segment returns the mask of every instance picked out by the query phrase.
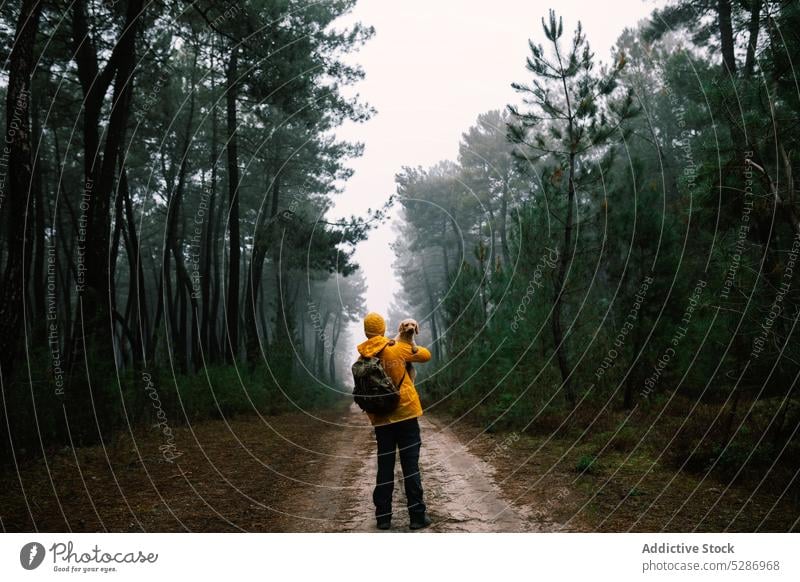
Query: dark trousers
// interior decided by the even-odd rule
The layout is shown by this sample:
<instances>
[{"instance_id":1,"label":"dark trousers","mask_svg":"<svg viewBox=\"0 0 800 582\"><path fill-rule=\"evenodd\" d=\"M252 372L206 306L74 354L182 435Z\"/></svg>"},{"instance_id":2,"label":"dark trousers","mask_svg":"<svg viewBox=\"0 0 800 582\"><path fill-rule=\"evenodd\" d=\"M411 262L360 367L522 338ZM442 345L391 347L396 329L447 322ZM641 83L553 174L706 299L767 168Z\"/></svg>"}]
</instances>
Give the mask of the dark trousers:
<instances>
[{"instance_id":1,"label":"dark trousers","mask_svg":"<svg viewBox=\"0 0 800 582\"><path fill-rule=\"evenodd\" d=\"M404 484L409 513L412 515L425 512L426 508L423 499L423 492L419 467L419 457L421 445L420 430L417 418L375 427L378 457L378 466L376 484L373 494L373 499L376 509L376 517L382 519L391 517L392 509L392 498L394 483L395 451L399 449L400 460L404 478Z\"/></svg>"}]
</instances>

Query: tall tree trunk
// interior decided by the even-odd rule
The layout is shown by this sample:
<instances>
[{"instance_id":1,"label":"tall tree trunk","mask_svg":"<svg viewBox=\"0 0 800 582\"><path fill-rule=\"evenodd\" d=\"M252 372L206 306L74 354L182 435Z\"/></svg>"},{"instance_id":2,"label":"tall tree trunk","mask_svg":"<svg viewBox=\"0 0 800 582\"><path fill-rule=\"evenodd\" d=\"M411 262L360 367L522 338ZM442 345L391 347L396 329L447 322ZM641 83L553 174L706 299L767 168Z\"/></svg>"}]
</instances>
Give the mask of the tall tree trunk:
<instances>
[{"instance_id":1,"label":"tall tree trunk","mask_svg":"<svg viewBox=\"0 0 800 582\"><path fill-rule=\"evenodd\" d=\"M336 363L335 358L336 350L344 324L342 316L341 306L337 313L332 328L328 366L329 370L329 381L332 386L336 384L337 380L336 375Z\"/></svg>"},{"instance_id":2,"label":"tall tree trunk","mask_svg":"<svg viewBox=\"0 0 800 582\"><path fill-rule=\"evenodd\" d=\"M70 197L63 187L60 172L54 170L52 189L57 200L63 201L68 211L68 219L61 213L56 212L55 204L49 212L53 219L53 226L55 230L55 236L54 245L60 245L62 255L58 255L58 247L55 253L62 258L63 262L57 261L59 269L58 274L58 280L61 284L63 306L71 306L71 292L74 287L66 282L70 280L69 270L74 268L72 258L74 254L74 242L70 245L67 240L74 241L77 224L77 220L69 202ZM63 342L66 347L72 344L69 335L69 331L72 327L71 311L68 307L61 310L64 324L61 329L65 330L67 336ZM53 145L55 157L53 166L58 169L62 161L58 128L53 125ZM72 281L78 277L72 272ZM62 350L63 355L66 350Z\"/></svg>"},{"instance_id":3,"label":"tall tree trunk","mask_svg":"<svg viewBox=\"0 0 800 582\"><path fill-rule=\"evenodd\" d=\"M6 129L5 142L7 155L8 175L6 201L0 200L0 204L8 204L7 208L1 208L8 215L7 242L7 257L0 289L0 377L7 388L16 362L26 288L23 273L26 264L25 229L28 218L26 214L27 203L32 177L30 121L30 85L35 62L33 53L41 14L41 3L37 0L24 0L20 10L14 43L8 62L8 79L6 99ZM5 407L6 397L0 400L0 413L6 420L14 416ZM13 445L6 439L2 439L3 448L13 449ZM0 456L7 457L11 450L0 450ZM12 435L16 431L10 426ZM10 419L13 426L17 423Z\"/></svg>"},{"instance_id":4,"label":"tall tree trunk","mask_svg":"<svg viewBox=\"0 0 800 582\"><path fill-rule=\"evenodd\" d=\"M576 404L576 397L572 387L568 352L565 337L563 331L563 299L565 290L566 276L571 256L572 228L575 199L575 153L569 153L569 179L567 201L567 210L564 228L564 246L561 252L554 290L555 294L551 324L556 354L565 394L565 398L570 408L574 408Z\"/></svg>"},{"instance_id":5,"label":"tall tree trunk","mask_svg":"<svg viewBox=\"0 0 800 582\"><path fill-rule=\"evenodd\" d=\"M191 277L186 267L184 258L180 249L176 249L175 260L178 285L177 290L180 294L180 306L182 319L180 323L179 334L177 341L184 353L184 360L181 364L184 370L190 373L194 368L194 363L199 361L199 338L198 334L199 328L199 309L193 289Z\"/></svg>"},{"instance_id":6,"label":"tall tree trunk","mask_svg":"<svg viewBox=\"0 0 800 582\"><path fill-rule=\"evenodd\" d=\"M203 313L201 321L202 333L202 340L207 359L216 360L216 333L213 318L216 318L216 309L211 310L211 284L214 248L214 240L216 236L215 219L217 192L217 107L212 104L211 114L211 149L210 154L211 170L210 183L208 187L208 211L203 238L203 256L202 273L200 281L200 292L203 302ZM213 103L216 93L215 79L212 73L211 78L211 99ZM211 69L214 70L214 48L212 45L211 56Z\"/></svg>"},{"instance_id":7,"label":"tall tree trunk","mask_svg":"<svg viewBox=\"0 0 800 582\"><path fill-rule=\"evenodd\" d=\"M126 319L133 332L134 340L132 347L132 360L134 367L142 366L145 352L144 338L148 337L149 333L147 309L146 283L141 258L141 252L128 184L126 169L123 166L120 176L120 194L123 198L126 226L126 253L128 258L129 272L129 284L128 303L126 307Z\"/></svg>"},{"instance_id":8,"label":"tall tree trunk","mask_svg":"<svg viewBox=\"0 0 800 582\"><path fill-rule=\"evenodd\" d=\"M491 265L496 262L497 258L496 249L496 245L497 233L495 213L491 206L491 200L488 200L486 206L488 213L488 225L490 232L490 247L489 256L486 260L491 271Z\"/></svg>"},{"instance_id":9,"label":"tall tree trunk","mask_svg":"<svg viewBox=\"0 0 800 582\"><path fill-rule=\"evenodd\" d=\"M188 291L182 274L182 270L178 265L180 260L176 256L176 269L177 273L176 292L179 318L178 325L175 336L175 349L177 358L177 365L181 372L185 374L189 372L190 366L190 352L188 348L188 328L187 313L188 309L186 296L191 296L191 284L189 281Z\"/></svg>"},{"instance_id":10,"label":"tall tree trunk","mask_svg":"<svg viewBox=\"0 0 800 582\"><path fill-rule=\"evenodd\" d=\"M221 202L216 211L214 232L215 236L212 240L212 280L209 331L212 352L215 360L220 360L224 341L222 337L224 330L219 329L220 316L219 307L223 297L222 282L222 240L224 239L223 210Z\"/></svg>"},{"instance_id":11,"label":"tall tree trunk","mask_svg":"<svg viewBox=\"0 0 800 582\"><path fill-rule=\"evenodd\" d=\"M736 73L736 66L734 40L732 24L731 8L731 4L730 0L718 0L718 23L720 35L723 64L729 75L734 76Z\"/></svg>"},{"instance_id":12,"label":"tall tree trunk","mask_svg":"<svg viewBox=\"0 0 800 582\"><path fill-rule=\"evenodd\" d=\"M263 228L259 228L254 238L253 251L247 275L245 307L246 341L246 352L247 360L251 366L256 365L260 358L260 349L257 325L257 315L260 302L259 297L260 284L263 273L263 266L268 247L264 239L266 235Z\"/></svg>"},{"instance_id":13,"label":"tall tree trunk","mask_svg":"<svg viewBox=\"0 0 800 582\"><path fill-rule=\"evenodd\" d=\"M165 291L163 271L163 264L160 270L154 264L153 268L154 278L157 281L156 286L156 299L155 312L149 338L147 342L145 353L145 362L146 366L153 366L156 352L159 329L164 311L164 299Z\"/></svg>"},{"instance_id":14,"label":"tall tree trunk","mask_svg":"<svg viewBox=\"0 0 800 582\"><path fill-rule=\"evenodd\" d=\"M443 266L444 270L445 278L445 284L449 286L449 279L450 269L448 248L447 239L447 219L448 218L444 217L442 223L442 241L441 246Z\"/></svg>"},{"instance_id":15,"label":"tall tree trunk","mask_svg":"<svg viewBox=\"0 0 800 582\"><path fill-rule=\"evenodd\" d=\"M204 193L208 192L208 201L206 219L203 225L202 244L200 263L200 294L201 300L200 329L201 345L206 359L211 359L211 341L209 336L210 324L211 264L212 240L215 235L214 228L215 196L210 184L205 183L205 173L203 173L203 180L202 189Z\"/></svg>"},{"instance_id":16,"label":"tall tree trunk","mask_svg":"<svg viewBox=\"0 0 800 582\"><path fill-rule=\"evenodd\" d=\"M180 156L180 162L175 190L171 197L168 218L167 244L175 260L176 272L176 293L178 300L180 319L175 330L175 346L181 350L180 364L184 372L190 370L192 358L197 354L198 350L194 340L190 342L189 337L196 337L196 332L198 312L197 299L194 294L191 277L185 265L184 248L179 236L177 221L180 216L187 179L189 154L191 146L196 99L196 67L199 55L199 46L196 43L191 71L191 84L190 103ZM187 295L191 308L192 329L187 331Z\"/></svg>"},{"instance_id":17,"label":"tall tree trunk","mask_svg":"<svg viewBox=\"0 0 800 582\"><path fill-rule=\"evenodd\" d=\"M431 323L432 341L431 346L434 358L438 361L442 361L441 349L435 315L437 310L437 306L428 275L425 263L423 259L422 268L423 281L429 302L431 317L430 321Z\"/></svg>"},{"instance_id":18,"label":"tall tree trunk","mask_svg":"<svg viewBox=\"0 0 800 582\"><path fill-rule=\"evenodd\" d=\"M271 192L271 202L268 220L256 225L252 255L248 271L245 306L246 340L247 344L246 351L248 361L252 367L257 363L260 357L260 351L257 326L257 310L259 293L263 272L263 266L275 226L280 194L280 186L279 177L275 176L269 185Z\"/></svg>"},{"instance_id":19,"label":"tall tree trunk","mask_svg":"<svg viewBox=\"0 0 800 582\"><path fill-rule=\"evenodd\" d=\"M312 372L316 377L317 381L321 383L324 382L322 371L323 367L321 361L324 359L323 354L320 326L322 320L321 315L318 311L316 316L321 318L317 320L312 327L313 331L313 354L311 368Z\"/></svg>"},{"instance_id":20,"label":"tall tree trunk","mask_svg":"<svg viewBox=\"0 0 800 582\"><path fill-rule=\"evenodd\" d=\"M280 385L287 385L291 382L294 370L293 347L293 302L289 297L287 274L283 273L277 251L275 251L273 263L275 268L274 272L276 293L275 302L275 316L273 332L270 345L269 355L271 356L270 365L277 369L276 378Z\"/></svg>"},{"instance_id":21,"label":"tall tree trunk","mask_svg":"<svg viewBox=\"0 0 800 582\"><path fill-rule=\"evenodd\" d=\"M479 270L481 277L478 290L481 303L481 309L484 322L488 320L488 295L486 287L490 274L487 270L487 264L486 247L483 243L482 236L478 238L477 255L479 263ZM479 233L482 229L482 223L479 223ZM488 270L491 271L491 265L489 262Z\"/></svg>"},{"instance_id":22,"label":"tall tree trunk","mask_svg":"<svg viewBox=\"0 0 800 582\"><path fill-rule=\"evenodd\" d=\"M508 181L504 179L503 186L503 191L501 196L500 223L499 230L500 228L501 246L504 266L507 268L511 265L510 251L508 242L507 229L508 202L509 193L508 192Z\"/></svg>"},{"instance_id":23,"label":"tall tree trunk","mask_svg":"<svg viewBox=\"0 0 800 582\"><path fill-rule=\"evenodd\" d=\"M212 310L211 284L216 232L215 225L218 149L218 136L216 98L216 78L212 71L211 78L211 121L212 129L210 153L210 159L211 171L210 175L208 212L206 222L204 226L204 244L202 261L201 282L202 312L201 324L202 330L201 334L206 358L212 361L216 360L218 352L216 342L216 304ZM216 46L212 44L211 57L211 72L215 67L215 54Z\"/></svg>"},{"instance_id":24,"label":"tall tree trunk","mask_svg":"<svg viewBox=\"0 0 800 582\"><path fill-rule=\"evenodd\" d=\"M32 173L32 185L35 210L34 238L35 242L35 254L32 273L32 289L36 314L40 319L45 313L45 256L46 252L45 241L45 236L47 213L45 206L43 190L43 165L41 160L43 139L39 113L38 98L33 94L31 102L31 109L34 150ZM43 317L40 327L45 330L44 323L47 319Z\"/></svg>"},{"instance_id":25,"label":"tall tree trunk","mask_svg":"<svg viewBox=\"0 0 800 582\"><path fill-rule=\"evenodd\" d=\"M457 242L459 255L458 262L459 268L466 259L466 254L464 244L464 236L459 230L455 207L451 206L449 209L449 219Z\"/></svg>"},{"instance_id":26,"label":"tall tree trunk","mask_svg":"<svg viewBox=\"0 0 800 582\"><path fill-rule=\"evenodd\" d=\"M173 292L171 258L173 257L171 244L167 244L164 248L162 253L161 284L161 293L164 298L165 311L164 312L164 319L167 326L166 335L166 340L168 344L174 344L174 335L178 325L178 314L175 305L176 296ZM167 227L168 231L172 229Z\"/></svg>"},{"instance_id":27,"label":"tall tree trunk","mask_svg":"<svg viewBox=\"0 0 800 582\"><path fill-rule=\"evenodd\" d=\"M762 5L762 0L750 0L750 18L748 30L748 41L744 73L747 78L751 77L754 71L760 26L760 17Z\"/></svg>"},{"instance_id":28,"label":"tall tree trunk","mask_svg":"<svg viewBox=\"0 0 800 582\"><path fill-rule=\"evenodd\" d=\"M118 313L118 309L116 295L117 266L119 254L119 248L123 233L124 215L124 202L119 188L117 188L114 209L114 219L112 239L110 251L108 275L110 282L110 287L109 300L112 317L119 319L119 322L124 329L126 321ZM124 354L124 349L120 343L119 348L120 354Z\"/></svg>"},{"instance_id":29,"label":"tall tree trunk","mask_svg":"<svg viewBox=\"0 0 800 582\"><path fill-rule=\"evenodd\" d=\"M237 142L236 132L237 128L237 101L238 49L233 47L226 72L227 130L228 136L227 150L228 172L229 208L228 218L229 248L228 281L226 303L226 338L227 356L230 362L235 361L238 353L239 329L240 252L239 205L238 193L239 179Z\"/></svg>"},{"instance_id":30,"label":"tall tree trunk","mask_svg":"<svg viewBox=\"0 0 800 582\"><path fill-rule=\"evenodd\" d=\"M75 58L80 82L84 92L84 150L86 216L85 259L85 281L79 283L79 308L82 315L79 345L85 343L98 363L114 365L111 316L109 301L110 287L109 275L110 201L116 173L117 157L120 153L130 110L135 64L135 43L141 17L143 0L129 0L127 7L125 25L103 71L98 73L97 53L89 35L85 0L76 0L73 12L74 39L76 46ZM99 118L107 88L113 78L113 93L104 147L101 156L99 136ZM94 375L97 368L90 364L87 374ZM101 382L96 381L91 384L99 390Z\"/></svg>"}]
</instances>

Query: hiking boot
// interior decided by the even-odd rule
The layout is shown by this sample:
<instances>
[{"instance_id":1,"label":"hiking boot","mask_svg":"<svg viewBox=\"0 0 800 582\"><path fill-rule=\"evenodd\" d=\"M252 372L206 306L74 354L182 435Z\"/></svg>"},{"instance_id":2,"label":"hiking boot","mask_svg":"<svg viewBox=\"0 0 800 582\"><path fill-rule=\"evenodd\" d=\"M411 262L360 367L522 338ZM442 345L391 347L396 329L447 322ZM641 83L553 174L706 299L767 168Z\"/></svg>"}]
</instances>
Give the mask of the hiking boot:
<instances>
[{"instance_id":1,"label":"hiking boot","mask_svg":"<svg viewBox=\"0 0 800 582\"><path fill-rule=\"evenodd\" d=\"M377 529L382 530L389 530L391 526L391 519L390 517L386 518L383 517L376 520L377 524Z\"/></svg>"},{"instance_id":2,"label":"hiking boot","mask_svg":"<svg viewBox=\"0 0 800 582\"><path fill-rule=\"evenodd\" d=\"M425 512L424 514L411 515L410 524L410 530L416 530L426 528L432 524L432 521Z\"/></svg>"}]
</instances>

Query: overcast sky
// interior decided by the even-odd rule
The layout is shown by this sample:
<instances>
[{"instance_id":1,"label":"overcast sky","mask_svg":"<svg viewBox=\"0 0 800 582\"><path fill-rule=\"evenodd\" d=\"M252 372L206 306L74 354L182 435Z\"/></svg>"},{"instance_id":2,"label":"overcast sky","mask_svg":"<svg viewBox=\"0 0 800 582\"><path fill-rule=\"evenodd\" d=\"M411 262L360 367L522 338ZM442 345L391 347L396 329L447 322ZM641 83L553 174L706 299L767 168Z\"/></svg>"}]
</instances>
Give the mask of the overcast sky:
<instances>
[{"instance_id":1,"label":"overcast sky","mask_svg":"<svg viewBox=\"0 0 800 582\"><path fill-rule=\"evenodd\" d=\"M380 207L395 190L394 177L402 166L428 166L444 159L456 159L460 136L484 111L501 108L517 98L509 84L530 78L523 65L529 53L528 38L543 42L541 19L553 6L564 19L564 39L568 39L580 19L596 57L605 61L623 28L633 26L663 2L648 0L615 0L611 2L576 0L409 0L394 3L383 0L360 0L353 13L340 21L343 26L356 20L376 27L375 36L350 59L361 64L367 76L355 89L378 113L365 124L348 124L337 132L342 138L365 143L365 156L350 163L356 172L337 201L334 216L364 214L366 209ZM368 241L360 245L356 257L366 275L369 287L367 308L385 315L399 286L392 269L393 254L389 247L394 230L387 224L373 232Z\"/></svg>"}]
</instances>

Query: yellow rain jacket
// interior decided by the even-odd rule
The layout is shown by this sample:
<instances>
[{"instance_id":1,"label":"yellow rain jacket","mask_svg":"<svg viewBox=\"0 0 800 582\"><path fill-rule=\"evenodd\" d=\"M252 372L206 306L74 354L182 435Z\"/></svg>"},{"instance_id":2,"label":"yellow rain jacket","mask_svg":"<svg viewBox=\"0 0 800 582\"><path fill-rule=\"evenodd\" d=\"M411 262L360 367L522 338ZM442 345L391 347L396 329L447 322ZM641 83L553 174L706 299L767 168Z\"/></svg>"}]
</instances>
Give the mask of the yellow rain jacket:
<instances>
[{"instance_id":1,"label":"yellow rain jacket","mask_svg":"<svg viewBox=\"0 0 800 582\"><path fill-rule=\"evenodd\" d=\"M413 382L405 369L406 362L426 362L430 360L431 354L426 348L418 347L417 353L412 353L410 344L399 342L389 346L391 340L382 335L370 338L358 346L358 353L365 357L374 357L380 352L381 361L385 371L396 385L402 381L399 387L400 396L397 408L389 414L384 415L368 414L371 423L375 426L397 422L421 416L423 413L419 397Z\"/></svg>"}]
</instances>

